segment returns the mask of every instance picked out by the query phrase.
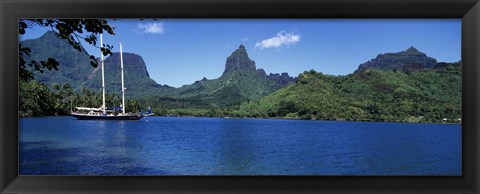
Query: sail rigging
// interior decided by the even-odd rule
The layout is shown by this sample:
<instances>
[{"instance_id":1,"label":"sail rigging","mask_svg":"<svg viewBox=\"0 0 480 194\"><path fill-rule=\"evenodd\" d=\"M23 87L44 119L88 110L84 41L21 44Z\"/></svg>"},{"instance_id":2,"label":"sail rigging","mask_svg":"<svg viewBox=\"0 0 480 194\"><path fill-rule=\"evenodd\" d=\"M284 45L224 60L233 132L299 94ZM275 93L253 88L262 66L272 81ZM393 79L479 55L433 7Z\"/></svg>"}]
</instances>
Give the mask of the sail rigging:
<instances>
[{"instance_id":1,"label":"sail rigging","mask_svg":"<svg viewBox=\"0 0 480 194\"><path fill-rule=\"evenodd\" d=\"M150 111L145 115L142 113L126 113L125 100L125 96L124 75L123 52L122 44L120 44L120 64L121 72L122 94L122 106L121 104L122 112L120 113L117 112L118 108L106 108L105 89L105 81L104 62L103 51L102 53L103 47L103 38L101 33L100 35L100 52L101 58L100 56L102 79L102 107L98 108L80 107L76 107L76 111L72 111L70 115L75 117L80 120L138 120L146 116L151 115Z\"/></svg>"},{"instance_id":2,"label":"sail rigging","mask_svg":"<svg viewBox=\"0 0 480 194\"><path fill-rule=\"evenodd\" d=\"M104 71L104 59L102 49L103 51L103 37L101 33L100 36L100 56L101 64L102 82L102 102L103 114L106 114L105 92L105 88Z\"/></svg>"},{"instance_id":3,"label":"sail rigging","mask_svg":"<svg viewBox=\"0 0 480 194\"><path fill-rule=\"evenodd\" d=\"M121 72L121 81L122 87L121 85L122 89L122 111L124 115L125 113L125 90L126 88L124 86L124 73L123 56L123 52L122 45L120 42L120 56Z\"/></svg>"}]
</instances>

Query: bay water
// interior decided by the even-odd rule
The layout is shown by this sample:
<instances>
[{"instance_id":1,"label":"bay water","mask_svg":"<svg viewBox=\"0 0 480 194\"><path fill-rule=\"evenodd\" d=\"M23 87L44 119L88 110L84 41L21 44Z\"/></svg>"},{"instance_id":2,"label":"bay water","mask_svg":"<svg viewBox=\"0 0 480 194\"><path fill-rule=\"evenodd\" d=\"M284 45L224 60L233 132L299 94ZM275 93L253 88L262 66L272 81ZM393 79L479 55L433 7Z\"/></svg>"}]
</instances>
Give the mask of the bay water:
<instances>
[{"instance_id":1,"label":"bay water","mask_svg":"<svg viewBox=\"0 0 480 194\"><path fill-rule=\"evenodd\" d=\"M263 119L211 118L183 117L148 117L138 121L94 121L78 120L69 116L19 118L19 167L21 175L223 175L374 175L432 175L461 176L462 167L461 140L461 124L420 124L375 122L319 121Z\"/></svg>"}]
</instances>

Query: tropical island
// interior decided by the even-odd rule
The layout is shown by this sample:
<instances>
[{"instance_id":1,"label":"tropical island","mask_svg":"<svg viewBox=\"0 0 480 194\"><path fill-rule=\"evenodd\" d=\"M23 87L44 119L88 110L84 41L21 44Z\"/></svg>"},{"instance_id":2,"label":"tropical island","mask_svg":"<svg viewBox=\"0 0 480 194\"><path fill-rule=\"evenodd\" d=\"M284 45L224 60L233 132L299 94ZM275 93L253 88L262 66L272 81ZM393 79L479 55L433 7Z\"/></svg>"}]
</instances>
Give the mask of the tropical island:
<instances>
[{"instance_id":1,"label":"tropical island","mask_svg":"<svg viewBox=\"0 0 480 194\"><path fill-rule=\"evenodd\" d=\"M271 73L267 74L268 70L257 69L256 64L248 55L245 46L241 45L226 59L224 71L218 78L209 80L204 77L193 83L177 88L160 84L151 79L145 63L140 54L124 53L123 58L125 65L125 85L128 91L127 111L141 111L151 107L155 115L164 116L238 117L245 118L278 118L316 120L374 121L428 123L461 122L461 62L439 62L413 47L394 53L379 54L376 58L359 65L357 70L347 75L329 75L313 70L307 70L296 76L292 76L287 73ZM51 31L36 39L25 40L20 43L31 49L36 54L29 56L29 60L39 60L54 56L61 65L58 71L47 71L35 75L35 81L20 81L19 94L19 116L28 116L67 115L74 106L100 107L100 71L90 66L90 58L85 55L79 55L77 50L58 38ZM114 53L105 61L105 70L108 106L120 105L119 67L119 53Z\"/></svg>"}]
</instances>

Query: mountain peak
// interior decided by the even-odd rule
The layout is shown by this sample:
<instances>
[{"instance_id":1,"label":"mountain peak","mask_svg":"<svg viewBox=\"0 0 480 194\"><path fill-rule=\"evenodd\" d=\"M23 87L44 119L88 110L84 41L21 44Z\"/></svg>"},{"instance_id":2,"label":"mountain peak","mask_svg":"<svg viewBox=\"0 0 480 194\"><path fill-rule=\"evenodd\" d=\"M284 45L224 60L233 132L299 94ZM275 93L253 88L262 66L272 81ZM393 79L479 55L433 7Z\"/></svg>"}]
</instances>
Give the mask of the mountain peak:
<instances>
[{"instance_id":1,"label":"mountain peak","mask_svg":"<svg viewBox=\"0 0 480 194\"><path fill-rule=\"evenodd\" d=\"M404 51L407 52L419 52L419 50L412 46L410 47L406 50Z\"/></svg>"},{"instance_id":2,"label":"mountain peak","mask_svg":"<svg viewBox=\"0 0 480 194\"><path fill-rule=\"evenodd\" d=\"M71 47L67 42L67 41L61 39L54 31L50 30L46 32L38 38L36 39L29 39L32 40L39 40L44 42L45 43L51 44L64 45L70 47ZM73 47L72 48L73 50Z\"/></svg>"},{"instance_id":3,"label":"mountain peak","mask_svg":"<svg viewBox=\"0 0 480 194\"><path fill-rule=\"evenodd\" d=\"M49 30L43 34L42 37L45 36L56 36L54 31L50 30Z\"/></svg>"},{"instance_id":4,"label":"mountain peak","mask_svg":"<svg viewBox=\"0 0 480 194\"><path fill-rule=\"evenodd\" d=\"M377 57L369 61L364 63L359 66L357 71L364 69L371 68L375 68L385 70L398 70L411 69L411 68L415 69L430 68L434 67L437 63L436 59L428 56L414 47L410 47L404 51L393 53L386 53L378 55Z\"/></svg>"},{"instance_id":5,"label":"mountain peak","mask_svg":"<svg viewBox=\"0 0 480 194\"><path fill-rule=\"evenodd\" d=\"M227 58L224 71L223 74L225 74L232 71L241 70L251 70L256 71L256 66L254 61L249 58L246 50L244 45L241 44L238 49L237 49Z\"/></svg>"}]
</instances>

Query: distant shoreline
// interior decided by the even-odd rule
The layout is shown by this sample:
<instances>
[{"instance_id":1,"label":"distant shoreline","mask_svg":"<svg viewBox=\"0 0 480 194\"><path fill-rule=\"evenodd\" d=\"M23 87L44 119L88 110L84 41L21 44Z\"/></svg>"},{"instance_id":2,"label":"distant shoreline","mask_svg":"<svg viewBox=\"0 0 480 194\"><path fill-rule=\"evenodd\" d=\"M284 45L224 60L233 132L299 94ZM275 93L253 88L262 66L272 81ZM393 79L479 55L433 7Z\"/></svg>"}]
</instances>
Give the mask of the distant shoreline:
<instances>
[{"instance_id":1,"label":"distant shoreline","mask_svg":"<svg viewBox=\"0 0 480 194\"><path fill-rule=\"evenodd\" d=\"M263 119L268 120L291 120L312 121L322 121L343 122L369 122L376 123L374 122L381 123L396 123L417 124L462 124L462 122L412 122L390 121L380 121L358 120L328 120L306 119L297 118L281 117L218 117L198 116L176 115L154 115L152 116L145 117L143 118L154 117L169 117L173 118L177 117L186 118L209 118L230 119ZM60 117L71 116L69 115L46 115L42 116L19 116L19 118L30 118L51 117Z\"/></svg>"},{"instance_id":2,"label":"distant shoreline","mask_svg":"<svg viewBox=\"0 0 480 194\"><path fill-rule=\"evenodd\" d=\"M381 121L361 120L328 120L308 119L295 118L287 117L218 117L198 116L183 116L177 115L179 116L171 115L155 115L149 117L175 117L196 118L214 118L235 119L260 119L281 120L292 120L313 121L322 121L343 122L372 122L393 123L401 123L420 124L463 124L460 122L411 122L391 121Z\"/></svg>"}]
</instances>

